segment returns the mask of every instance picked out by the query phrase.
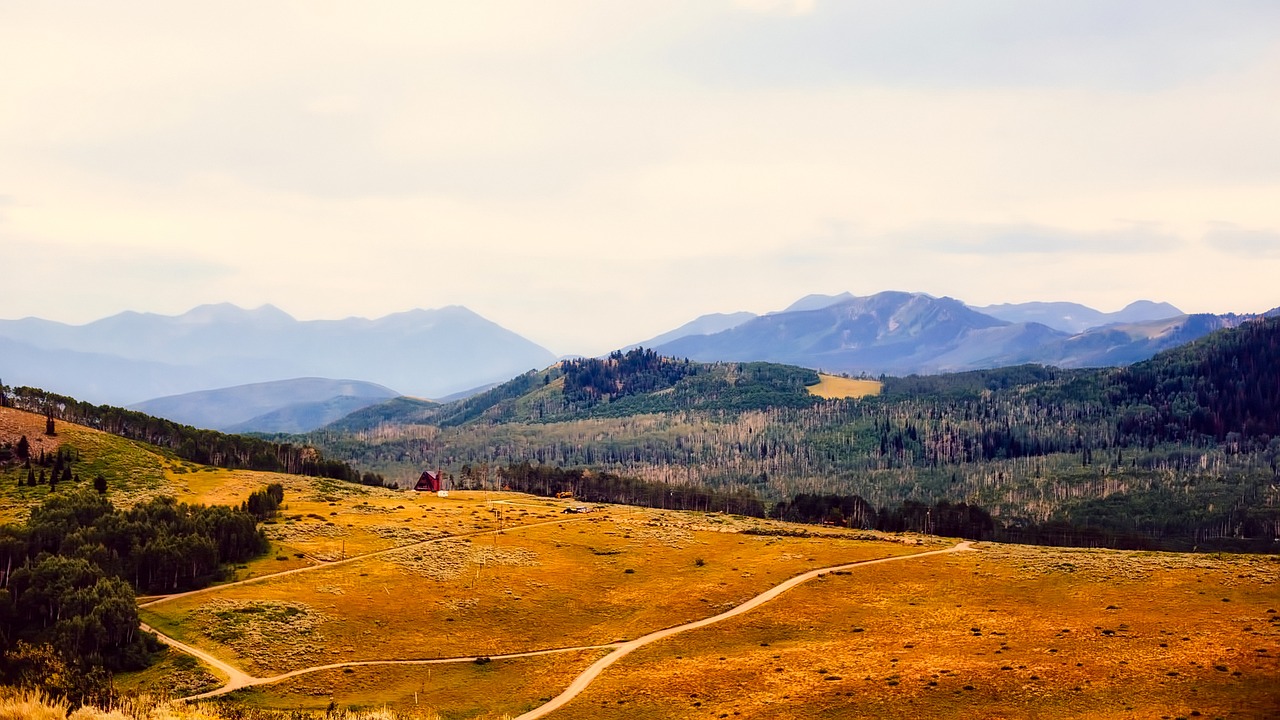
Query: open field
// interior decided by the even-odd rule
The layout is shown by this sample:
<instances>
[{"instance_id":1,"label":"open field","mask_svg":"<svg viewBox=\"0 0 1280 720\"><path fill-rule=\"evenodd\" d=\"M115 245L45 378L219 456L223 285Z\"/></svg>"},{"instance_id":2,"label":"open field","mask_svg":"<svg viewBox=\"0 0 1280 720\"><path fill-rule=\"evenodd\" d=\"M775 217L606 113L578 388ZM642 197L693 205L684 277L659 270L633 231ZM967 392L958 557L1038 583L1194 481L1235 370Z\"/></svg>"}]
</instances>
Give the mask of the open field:
<instances>
[{"instance_id":1,"label":"open field","mask_svg":"<svg viewBox=\"0 0 1280 720\"><path fill-rule=\"evenodd\" d=\"M819 373L820 382L807 388L811 394L825 399L852 398L879 395L883 384L874 380L841 377Z\"/></svg>"},{"instance_id":2,"label":"open field","mask_svg":"<svg viewBox=\"0 0 1280 720\"><path fill-rule=\"evenodd\" d=\"M805 570L859 560L918 552L917 546L894 541L853 539L854 533L827 533L832 539L740 534L749 521L678 513L615 509L519 529L508 519L507 531L439 541L381 556L197 594L145 608L142 619L166 634L200 647L259 676L333 662L507 654L542 649L604 644L715 614ZM451 529L458 513L474 508L480 493L458 493L446 501L451 510L433 496L421 522L405 527L402 543L435 536L430 528ZM535 521L546 516L535 500L532 507L494 504L484 509L523 513ZM478 523L466 523L460 530L474 532Z\"/></svg>"},{"instance_id":3,"label":"open field","mask_svg":"<svg viewBox=\"0 0 1280 720\"><path fill-rule=\"evenodd\" d=\"M741 616L646 646L607 669L581 696L550 716L567 718L840 717L1185 717L1266 718L1280 711L1280 558L1051 549L986 544L971 552L916 559L825 575ZM520 529L418 545L414 549L181 598L143 611L146 621L264 678L291 669L341 662L489 655L607 643L714 615L804 570L949 546L940 540L921 546L824 531L820 537L743 534L752 526L786 532L784 524L692 513L610 508ZM239 701L265 707L326 708L331 696L338 706L428 708L446 718L487 718L518 714L557 694L601 651L579 651L548 656L442 666L378 666L328 670L238 692ZM551 519L555 501L502 494L456 493L449 499L391 494L396 497L337 501L341 516L360 504L399 503L424 518L412 528L472 529L485 511L527 512L529 520ZM486 687L510 687L499 701Z\"/></svg>"},{"instance_id":4,"label":"open field","mask_svg":"<svg viewBox=\"0 0 1280 720\"><path fill-rule=\"evenodd\" d=\"M554 718L702 718L706 717L839 718L1132 718L1183 717L1274 718L1280 711L1280 579L1280 562L1274 557L1210 557L987 545L975 551L878 566L874 572L833 575L799 588L748 615L651 645L622 660Z\"/></svg>"}]
</instances>

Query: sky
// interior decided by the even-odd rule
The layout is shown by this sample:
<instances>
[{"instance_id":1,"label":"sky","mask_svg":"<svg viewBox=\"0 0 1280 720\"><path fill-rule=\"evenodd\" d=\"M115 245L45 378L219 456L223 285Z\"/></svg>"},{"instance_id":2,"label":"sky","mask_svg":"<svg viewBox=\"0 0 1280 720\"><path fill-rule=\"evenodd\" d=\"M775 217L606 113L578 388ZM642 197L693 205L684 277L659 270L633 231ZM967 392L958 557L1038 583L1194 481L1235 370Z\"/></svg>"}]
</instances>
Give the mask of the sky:
<instances>
[{"instance_id":1,"label":"sky","mask_svg":"<svg viewBox=\"0 0 1280 720\"><path fill-rule=\"evenodd\" d=\"M581 0L432 2L13 2L0 2L0 318L38 317L78 324L127 310L176 315L202 303L273 304L301 320L372 316L459 304L560 354L597 354L662 333L707 312L775 311L810 293L917 291L979 304L1070 300L1111 312L1138 298L1170 302L1189 312L1260 312L1280 303L1280 4L1270 0L847 0Z\"/></svg>"}]
</instances>

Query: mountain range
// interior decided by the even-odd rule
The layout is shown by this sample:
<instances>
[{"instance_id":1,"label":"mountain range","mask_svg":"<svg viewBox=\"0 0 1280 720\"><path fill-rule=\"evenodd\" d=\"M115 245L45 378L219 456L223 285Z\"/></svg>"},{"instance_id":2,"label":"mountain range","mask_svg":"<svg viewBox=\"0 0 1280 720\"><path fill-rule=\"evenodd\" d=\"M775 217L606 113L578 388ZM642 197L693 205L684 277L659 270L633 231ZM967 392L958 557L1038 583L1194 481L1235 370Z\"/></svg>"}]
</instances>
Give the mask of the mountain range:
<instances>
[{"instance_id":1,"label":"mountain range","mask_svg":"<svg viewBox=\"0 0 1280 720\"><path fill-rule=\"evenodd\" d=\"M860 298L851 294L807 296L781 312L747 318L718 332L660 336L664 341L650 347L660 354L704 362L727 361L770 361L835 372L897 375L953 372L1030 363L1067 367L1095 367L1130 364L1222 328L1233 327L1254 315L1185 314L1170 304L1139 301L1116 313L1103 313L1074 303L1032 303L975 308L948 297L938 298L923 293L885 292ZM1103 323L1074 332L1079 324L1094 321ZM700 328L701 318L683 327Z\"/></svg>"},{"instance_id":2,"label":"mountain range","mask_svg":"<svg viewBox=\"0 0 1280 720\"><path fill-rule=\"evenodd\" d=\"M1 376L8 384L41 386L97 403L124 405L195 391L296 378L353 378L390 387L404 394L437 397L508 379L531 368L543 368L557 359L550 351L460 306L430 310L414 310L373 319L299 321L271 305L248 310L227 304L201 306L179 316L126 312L83 325L72 325L34 318L0 321Z\"/></svg>"},{"instance_id":3,"label":"mountain range","mask_svg":"<svg viewBox=\"0 0 1280 720\"><path fill-rule=\"evenodd\" d=\"M195 426L232 431L303 432L363 406L366 400L401 394L447 400L463 397L527 371L549 366L558 359L549 351L461 306L409 311L374 319L299 321L269 304L252 310L221 304L201 306L179 316L126 312L80 326L39 319L0 320L0 378L12 385L34 385L99 403L127 405ZM1138 301L1115 313L1104 313L1076 303L1054 302L969 306L958 300L921 293L885 292L863 297L848 293L807 295L780 311L759 315L747 311L707 315L625 349L643 346L664 355L700 361L770 361L838 373L900 376L971 370L1032 363L1071 368L1130 364L1254 316L1186 314L1168 303Z\"/></svg>"}]
</instances>

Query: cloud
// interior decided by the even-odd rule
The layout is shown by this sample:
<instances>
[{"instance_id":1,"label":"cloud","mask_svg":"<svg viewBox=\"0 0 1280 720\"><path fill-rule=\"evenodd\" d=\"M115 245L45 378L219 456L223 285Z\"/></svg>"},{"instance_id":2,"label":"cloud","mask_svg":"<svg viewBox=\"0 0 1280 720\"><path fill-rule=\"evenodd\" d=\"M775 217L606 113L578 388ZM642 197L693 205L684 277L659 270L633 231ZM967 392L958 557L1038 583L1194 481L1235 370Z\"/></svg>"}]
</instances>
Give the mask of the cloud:
<instances>
[{"instance_id":1,"label":"cloud","mask_svg":"<svg viewBox=\"0 0 1280 720\"><path fill-rule=\"evenodd\" d=\"M1148 254L1175 250L1184 244L1180 238L1148 225L1134 225L1129 227L1092 231L1081 231L1028 224L1012 225L938 225L907 231L890 238L896 243L947 254L984 255L1035 255Z\"/></svg>"},{"instance_id":2,"label":"cloud","mask_svg":"<svg viewBox=\"0 0 1280 720\"><path fill-rule=\"evenodd\" d=\"M1272 230L1244 228L1232 223L1221 222L1214 223L1211 230L1204 235L1205 243L1225 253L1249 257L1280 257L1280 232Z\"/></svg>"},{"instance_id":3,"label":"cloud","mask_svg":"<svg viewBox=\"0 0 1280 720\"><path fill-rule=\"evenodd\" d=\"M1019 0L977 0L961 3L920 0L866 0L807 5L808 12L793 15L790 22L778 22L771 16L800 4L780 0L753 0L736 3L759 11L727 19L675 48L675 58L700 78L716 84L807 86L851 83L959 87L1067 86L1142 89L1166 87L1239 67L1273 48L1273 29L1280 20L1280 4L1261 0L1216 4L1159 0L1069 0L1029 3Z\"/></svg>"},{"instance_id":4,"label":"cloud","mask_svg":"<svg viewBox=\"0 0 1280 720\"><path fill-rule=\"evenodd\" d=\"M816 6L816 0L734 0L735 5L752 13L772 15L786 15L791 16L806 15L813 12Z\"/></svg>"}]
</instances>

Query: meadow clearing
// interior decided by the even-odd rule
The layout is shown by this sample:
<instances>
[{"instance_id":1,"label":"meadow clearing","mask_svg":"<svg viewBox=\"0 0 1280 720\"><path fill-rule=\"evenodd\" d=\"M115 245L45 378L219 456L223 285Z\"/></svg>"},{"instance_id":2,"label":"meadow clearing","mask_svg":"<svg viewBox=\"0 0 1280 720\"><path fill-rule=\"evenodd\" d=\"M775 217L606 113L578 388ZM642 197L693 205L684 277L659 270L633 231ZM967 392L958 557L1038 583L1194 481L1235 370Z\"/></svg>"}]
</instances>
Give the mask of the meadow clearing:
<instances>
[{"instance_id":1,"label":"meadow clearing","mask_svg":"<svg viewBox=\"0 0 1280 720\"><path fill-rule=\"evenodd\" d=\"M819 373L820 382L807 388L810 393L824 399L855 398L878 395L882 389L882 383L876 380L842 377Z\"/></svg>"}]
</instances>

